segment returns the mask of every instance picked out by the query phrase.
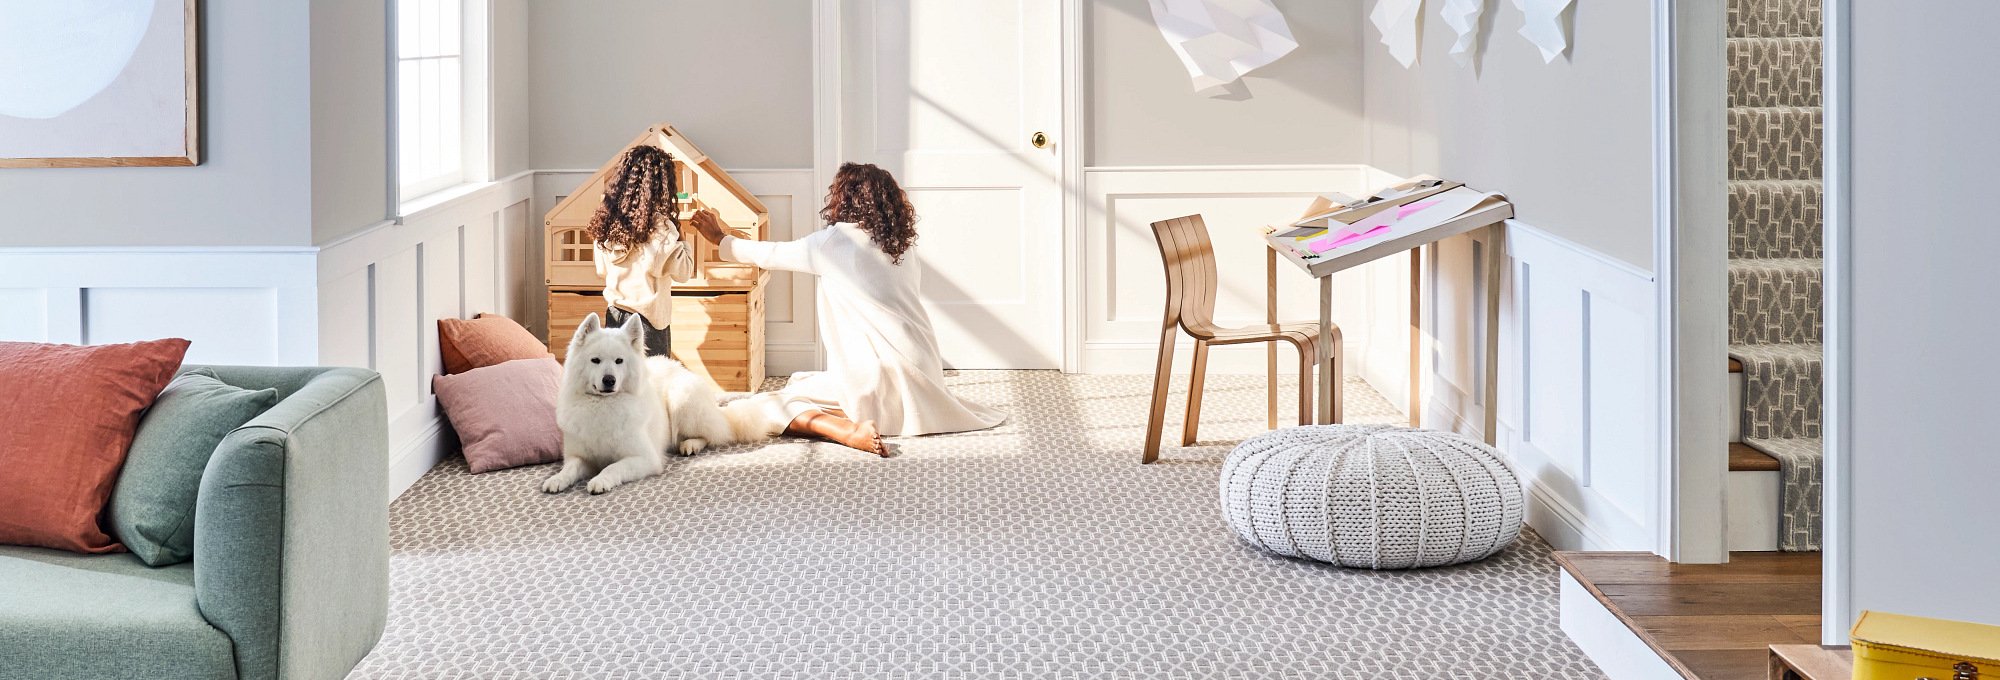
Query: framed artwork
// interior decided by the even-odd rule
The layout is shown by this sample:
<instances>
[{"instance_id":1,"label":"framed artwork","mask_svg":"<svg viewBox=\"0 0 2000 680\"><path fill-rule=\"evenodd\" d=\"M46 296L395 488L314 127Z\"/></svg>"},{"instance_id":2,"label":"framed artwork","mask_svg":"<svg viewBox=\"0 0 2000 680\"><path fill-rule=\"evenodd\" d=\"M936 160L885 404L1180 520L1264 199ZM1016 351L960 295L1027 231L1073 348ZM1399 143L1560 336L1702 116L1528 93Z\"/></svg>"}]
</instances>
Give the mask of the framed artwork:
<instances>
[{"instance_id":1,"label":"framed artwork","mask_svg":"<svg viewBox=\"0 0 2000 680\"><path fill-rule=\"evenodd\" d=\"M196 0L0 0L0 63L5 65L5 77L0 77L0 167L192 166L198 164L198 57Z\"/></svg>"}]
</instances>

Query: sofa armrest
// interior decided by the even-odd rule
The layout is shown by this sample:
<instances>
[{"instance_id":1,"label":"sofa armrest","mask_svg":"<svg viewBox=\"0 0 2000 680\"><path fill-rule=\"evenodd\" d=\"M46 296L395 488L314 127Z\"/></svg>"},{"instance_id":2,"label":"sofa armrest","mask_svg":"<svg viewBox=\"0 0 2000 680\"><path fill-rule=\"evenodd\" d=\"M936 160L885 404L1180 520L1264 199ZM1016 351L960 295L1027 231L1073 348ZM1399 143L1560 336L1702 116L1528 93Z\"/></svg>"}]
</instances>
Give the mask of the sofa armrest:
<instances>
[{"instance_id":1,"label":"sofa armrest","mask_svg":"<svg viewBox=\"0 0 2000 680\"><path fill-rule=\"evenodd\" d=\"M197 499L194 561L196 600L203 617L233 639L239 678L340 678L372 648L385 626L388 593L387 456L386 402L380 375L361 369L295 369L312 374L295 392L224 439L205 469Z\"/></svg>"}]
</instances>

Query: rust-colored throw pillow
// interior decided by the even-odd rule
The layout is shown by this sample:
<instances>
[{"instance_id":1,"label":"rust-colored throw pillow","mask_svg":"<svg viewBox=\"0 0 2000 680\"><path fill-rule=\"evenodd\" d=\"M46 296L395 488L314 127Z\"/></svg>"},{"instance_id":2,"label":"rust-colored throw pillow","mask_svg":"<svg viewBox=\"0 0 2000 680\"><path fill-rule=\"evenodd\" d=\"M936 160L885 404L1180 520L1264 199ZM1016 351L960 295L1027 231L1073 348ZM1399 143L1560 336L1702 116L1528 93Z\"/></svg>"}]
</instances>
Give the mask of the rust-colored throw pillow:
<instances>
[{"instance_id":1,"label":"rust-colored throw pillow","mask_svg":"<svg viewBox=\"0 0 2000 680\"><path fill-rule=\"evenodd\" d=\"M0 342L0 445L0 485L8 499L0 505L0 544L32 545L85 553L113 552L124 549L100 528L100 519L141 417L175 374L190 343L180 338L126 344L90 346Z\"/></svg>"},{"instance_id":2,"label":"rust-colored throw pillow","mask_svg":"<svg viewBox=\"0 0 2000 680\"><path fill-rule=\"evenodd\" d=\"M446 374L454 375L478 368L495 365L509 361L553 356L543 342L511 318L482 312L474 319L438 319L440 349Z\"/></svg>"}]
</instances>

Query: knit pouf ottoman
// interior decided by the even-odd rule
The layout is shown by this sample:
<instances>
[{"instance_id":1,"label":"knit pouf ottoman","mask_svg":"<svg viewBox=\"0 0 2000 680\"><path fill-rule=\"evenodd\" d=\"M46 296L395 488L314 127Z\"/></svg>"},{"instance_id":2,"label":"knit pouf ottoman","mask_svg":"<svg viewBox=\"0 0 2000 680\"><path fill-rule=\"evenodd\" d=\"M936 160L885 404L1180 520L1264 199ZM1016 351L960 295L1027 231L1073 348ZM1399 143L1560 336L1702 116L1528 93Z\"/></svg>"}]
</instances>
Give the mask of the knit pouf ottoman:
<instances>
[{"instance_id":1,"label":"knit pouf ottoman","mask_svg":"<svg viewBox=\"0 0 2000 680\"><path fill-rule=\"evenodd\" d=\"M1524 493L1512 469L1494 450L1470 438L1449 432L1378 425L1321 425L1281 429L1243 441L1227 458L1222 469L1220 491L1223 513L1230 527L1245 541L1278 554L1315 559L1347 567L1394 569L1440 566L1484 559L1516 540L1524 518Z\"/></svg>"}]
</instances>

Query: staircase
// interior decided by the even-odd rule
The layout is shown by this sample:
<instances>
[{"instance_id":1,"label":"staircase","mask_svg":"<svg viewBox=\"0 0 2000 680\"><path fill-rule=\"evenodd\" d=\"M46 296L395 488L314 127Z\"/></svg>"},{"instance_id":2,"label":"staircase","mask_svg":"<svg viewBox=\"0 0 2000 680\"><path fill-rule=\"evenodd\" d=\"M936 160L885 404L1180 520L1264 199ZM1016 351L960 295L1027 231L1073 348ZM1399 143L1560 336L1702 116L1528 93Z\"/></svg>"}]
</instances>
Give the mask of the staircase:
<instances>
[{"instance_id":1,"label":"staircase","mask_svg":"<svg viewBox=\"0 0 2000 680\"><path fill-rule=\"evenodd\" d=\"M1728 0L1729 247L1729 350L1732 373L1740 371L1741 401L1740 444L1732 444L1731 474L1768 470L1769 462L1756 460L1759 453L1777 462L1777 548L1788 551L1817 551L1821 541L1822 286L1821 23L1820 0Z\"/></svg>"}]
</instances>

